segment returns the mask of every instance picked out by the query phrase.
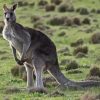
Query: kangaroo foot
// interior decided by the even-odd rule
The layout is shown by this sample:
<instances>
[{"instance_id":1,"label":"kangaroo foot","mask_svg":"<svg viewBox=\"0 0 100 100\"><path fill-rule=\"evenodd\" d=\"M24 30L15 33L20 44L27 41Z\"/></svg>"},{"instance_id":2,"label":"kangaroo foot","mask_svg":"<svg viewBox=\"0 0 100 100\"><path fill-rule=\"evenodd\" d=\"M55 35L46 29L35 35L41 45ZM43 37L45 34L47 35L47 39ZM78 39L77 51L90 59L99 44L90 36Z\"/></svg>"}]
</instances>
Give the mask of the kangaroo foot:
<instances>
[{"instance_id":1,"label":"kangaroo foot","mask_svg":"<svg viewBox=\"0 0 100 100\"><path fill-rule=\"evenodd\" d=\"M28 92L31 93L36 92L43 93L47 93L47 89L43 88L39 88L33 87L32 88L28 88Z\"/></svg>"}]
</instances>

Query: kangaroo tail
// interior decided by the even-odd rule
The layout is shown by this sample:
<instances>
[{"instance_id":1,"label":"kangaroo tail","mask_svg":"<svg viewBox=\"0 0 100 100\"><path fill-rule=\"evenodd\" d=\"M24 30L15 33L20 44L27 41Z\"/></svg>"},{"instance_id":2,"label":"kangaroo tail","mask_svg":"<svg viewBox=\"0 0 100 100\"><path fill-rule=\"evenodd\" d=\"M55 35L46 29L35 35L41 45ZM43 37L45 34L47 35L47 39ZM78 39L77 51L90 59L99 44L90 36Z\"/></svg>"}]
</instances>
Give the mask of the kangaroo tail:
<instances>
[{"instance_id":1,"label":"kangaroo tail","mask_svg":"<svg viewBox=\"0 0 100 100\"><path fill-rule=\"evenodd\" d=\"M89 87L96 86L100 86L100 81L86 81L76 82L72 81L64 76L64 74L60 71L59 66L52 66L54 67L50 67L48 70L54 77L58 82L60 84L63 86L68 87Z\"/></svg>"}]
</instances>

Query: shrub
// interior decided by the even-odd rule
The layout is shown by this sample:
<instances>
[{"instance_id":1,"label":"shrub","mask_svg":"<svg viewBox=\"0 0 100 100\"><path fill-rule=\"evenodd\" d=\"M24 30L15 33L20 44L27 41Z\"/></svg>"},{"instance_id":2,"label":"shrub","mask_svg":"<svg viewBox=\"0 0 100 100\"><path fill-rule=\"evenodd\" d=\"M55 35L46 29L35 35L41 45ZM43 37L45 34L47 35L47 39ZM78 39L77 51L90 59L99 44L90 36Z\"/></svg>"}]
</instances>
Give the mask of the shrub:
<instances>
[{"instance_id":1,"label":"shrub","mask_svg":"<svg viewBox=\"0 0 100 100\"><path fill-rule=\"evenodd\" d=\"M80 18L75 17L73 20L73 24L77 25L81 25L81 23Z\"/></svg>"},{"instance_id":2,"label":"shrub","mask_svg":"<svg viewBox=\"0 0 100 100\"><path fill-rule=\"evenodd\" d=\"M94 33L91 37L91 42L94 44L99 44L100 42L100 33L98 32L99 33Z\"/></svg>"},{"instance_id":3,"label":"shrub","mask_svg":"<svg viewBox=\"0 0 100 100\"><path fill-rule=\"evenodd\" d=\"M88 15L89 13L88 9L86 8L80 8L79 11L80 14L83 15Z\"/></svg>"},{"instance_id":4,"label":"shrub","mask_svg":"<svg viewBox=\"0 0 100 100\"><path fill-rule=\"evenodd\" d=\"M33 2L28 5L31 7L32 7L36 4Z\"/></svg>"},{"instance_id":5,"label":"shrub","mask_svg":"<svg viewBox=\"0 0 100 100\"><path fill-rule=\"evenodd\" d=\"M65 25L70 26L74 25L73 24L73 23L72 19L69 19L69 17L66 21Z\"/></svg>"},{"instance_id":6,"label":"shrub","mask_svg":"<svg viewBox=\"0 0 100 100\"><path fill-rule=\"evenodd\" d=\"M25 67L23 66L18 65L14 66L11 70L12 75L14 76L18 76L22 77L22 75L25 71L26 73Z\"/></svg>"},{"instance_id":7,"label":"shrub","mask_svg":"<svg viewBox=\"0 0 100 100\"><path fill-rule=\"evenodd\" d=\"M99 9L95 12L98 14L100 14L100 9Z\"/></svg>"},{"instance_id":8,"label":"shrub","mask_svg":"<svg viewBox=\"0 0 100 100\"><path fill-rule=\"evenodd\" d=\"M32 23L36 22L40 20L40 17L35 15L33 16L31 16L31 21Z\"/></svg>"},{"instance_id":9,"label":"shrub","mask_svg":"<svg viewBox=\"0 0 100 100\"><path fill-rule=\"evenodd\" d=\"M58 36L65 36L66 34L64 31L60 33L59 32Z\"/></svg>"},{"instance_id":10,"label":"shrub","mask_svg":"<svg viewBox=\"0 0 100 100\"><path fill-rule=\"evenodd\" d=\"M88 76L96 76L100 77L100 68L99 67L95 65L95 66L92 67L89 72Z\"/></svg>"},{"instance_id":11,"label":"shrub","mask_svg":"<svg viewBox=\"0 0 100 100\"><path fill-rule=\"evenodd\" d=\"M74 7L73 6L62 3L63 4L59 5L58 10L60 12L64 12L68 11L69 12L73 12L74 11Z\"/></svg>"},{"instance_id":12,"label":"shrub","mask_svg":"<svg viewBox=\"0 0 100 100\"><path fill-rule=\"evenodd\" d=\"M22 65L23 66L18 65L14 66L11 70L11 74L15 77L18 76L19 77L25 81L27 81L27 75L25 67ZM35 80L34 69L33 71L33 77Z\"/></svg>"},{"instance_id":13,"label":"shrub","mask_svg":"<svg viewBox=\"0 0 100 100\"><path fill-rule=\"evenodd\" d=\"M58 5L63 1L61 0L51 0L51 3L53 3L57 5Z\"/></svg>"},{"instance_id":14,"label":"shrub","mask_svg":"<svg viewBox=\"0 0 100 100\"><path fill-rule=\"evenodd\" d=\"M48 2L44 0L40 0L38 4L40 6L44 6L48 4Z\"/></svg>"},{"instance_id":15,"label":"shrub","mask_svg":"<svg viewBox=\"0 0 100 100\"><path fill-rule=\"evenodd\" d=\"M87 54L88 52L88 47L86 46L82 46L84 47L80 46L76 48L75 47L73 54L75 55L79 53L82 53Z\"/></svg>"},{"instance_id":16,"label":"shrub","mask_svg":"<svg viewBox=\"0 0 100 100\"><path fill-rule=\"evenodd\" d=\"M14 76L19 76L19 66L18 65L14 66L11 70L11 74Z\"/></svg>"},{"instance_id":17,"label":"shrub","mask_svg":"<svg viewBox=\"0 0 100 100\"><path fill-rule=\"evenodd\" d=\"M76 41L71 43L71 46L74 47L81 45L83 45L84 42L83 39L79 39Z\"/></svg>"},{"instance_id":18,"label":"shrub","mask_svg":"<svg viewBox=\"0 0 100 100\"><path fill-rule=\"evenodd\" d=\"M49 24L54 25L62 25L66 24L67 18L68 17L53 17L55 18L51 18L49 22Z\"/></svg>"},{"instance_id":19,"label":"shrub","mask_svg":"<svg viewBox=\"0 0 100 100\"><path fill-rule=\"evenodd\" d=\"M49 20L48 23L52 25L59 25L72 26L73 24L73 22L71 18L67 18L66 16L61 16L63 17L54 17Z\"/></svg>"},{"instance_id":20,"label":"shrub","mask_svg":"<svg viewBox=\"0 0 100 100\"><path fill-rule=\"evenodd\" d=\"M45 25L41 22L37 21L34 25L34 28L38 29L42 31L44 31L48 29L49 29L49 27Z\"/></svg>"},{"instance_id":21,"label":"shrub","mask_svg":"<svg viewBox=\"0 0 100 100\"><path fill-rule=\"evenodd\" d=\"M75 11L74 6L69 6L68 10L66 11L71 12Z\"/></svg>"},{"instance_id":22,"label":"shrub","mask_svg":"<svg viewBox=\"0 0 100 100\"><path fill-rule=\"evenodd\" d=\"M55 9L55 5L53 4L49 5L46 5L45 10L48 11L54 11Z\"/></svg>"},{"instance_id":23,"label":"shrub","mask_svg":"<svg viewBox=\"0 0 100 100\"><path fill-rule=\"evenodd\" d=\"M68 8L68 5L64 4L62 4L58 7L58 11L61 12L66 12Z\"/></svg>"},{"instance_id":24,"label":"shrub","mask_svg":"<svg viewBox=\"0 0 100 100\"><path fill-rule=\"evenodd\" d=\"M96 13L96 9L92 9L91 12L92 13Z\"/></svg>"},{"instance_id":25,"label":"shrub","mask_svg":"<svg viewBox=\"0 0 100 100\"><path fill-rule=\"evenodd\" d=\"M88 18L84 18L86 19L83 19L82 23L85 24L90 24L90 19Z\"/></svg>"},{"instance_id":26,"label":"shrub","mask_svg":"<svg viewBox=\"0 0 100 100\"><path fill-rule=\"evenodd\" d=\"M24 2L26 1L22 2L24 1L18 1L18 6L21 7L29 5L28 2Z\"/></svg>"},{"instance_id":27,"label":"shrub","mask_svg":"<svg viewBox=\"0 0 100 100\"><path fill-rule=\"evenodd\" d=\"M79 66L77 62L75 61L70 61L66 68L64 69L68 70L77 69Z\"/></svg>"},{"instance_id":28,"label":"shrub","mask_svg":"<svg viewBox=\"0 0 100 100\"><path fill-rule=\"evenodd\" d=\"M81 9L82 8L77 8L76 11L77 12L79 13Z\"/></svg>"}]
</instances>

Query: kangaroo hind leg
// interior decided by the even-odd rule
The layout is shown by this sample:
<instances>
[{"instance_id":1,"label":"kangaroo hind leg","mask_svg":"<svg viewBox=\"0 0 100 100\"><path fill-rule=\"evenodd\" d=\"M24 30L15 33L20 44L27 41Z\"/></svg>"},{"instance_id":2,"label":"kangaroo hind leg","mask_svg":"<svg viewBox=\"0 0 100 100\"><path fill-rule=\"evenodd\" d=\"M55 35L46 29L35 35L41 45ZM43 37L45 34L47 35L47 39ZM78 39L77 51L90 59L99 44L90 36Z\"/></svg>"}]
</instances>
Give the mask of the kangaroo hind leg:
<instances>
[{"instance_id":1,"label":"kangaroo hind leg","mask_svg":"<svg viewBox=\"0 0 100 100\"><path fill-rule=\"evenodd\" d=\"M28 89L32 87L33 85L33 68L31 67L25 62L24 64L27 74L27 87Z\"/></svg>"},{"instance_id":2,"label":"kangaroo hind leg","mask_svg":"<svg viewBox=\"0 0 100 100\"><path fill-rule=\"evenodd\" d=\"M36 79L35 78L34 88L30 89L30 92L46 92L45 88L44 88L42 76L43 70L45 67L45 63L40 57L36 57L33 61L32 59L32 65L33 63L35 73Z\"/></svg>"}]
</instances>

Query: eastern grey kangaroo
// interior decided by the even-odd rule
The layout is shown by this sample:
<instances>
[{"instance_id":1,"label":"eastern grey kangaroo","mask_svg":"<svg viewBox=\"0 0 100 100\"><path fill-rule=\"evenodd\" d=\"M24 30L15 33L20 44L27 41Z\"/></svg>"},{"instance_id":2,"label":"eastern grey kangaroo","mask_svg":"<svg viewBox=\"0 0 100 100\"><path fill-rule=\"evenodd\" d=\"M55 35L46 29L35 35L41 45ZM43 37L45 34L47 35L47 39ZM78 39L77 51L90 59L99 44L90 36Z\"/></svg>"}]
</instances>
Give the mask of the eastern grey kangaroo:
<instances>
[{"instance_id":1,"label":"eastern grey kangaroo","mask_svg":"<svg viewBox=\"0 0 100 100\"><path fill-rule=\"evenodd\" d=\"M46 35L41 32L37 30L26 27L23 26L17 23L16 22L15 10L17 6L16 4L9 8L5 5L3 6L4 14L4 19L5 25L3 31L3 38L7 40L12 48L14 56L15 59L17 63L21 65L24 64L25 67L27 72L27 87L29 91L36 91L38 92L45 91L42 78L43 69L46 68L55 78L60 85L67 87L84 87L95 86L99 86L100 84L100 82L94 81L89 81L75 82L68 79L61 73L58 62L56 48L54 44ZM35 80L34 87L33 84L33 69L34 67L36 79ZM20 59L18 59L16 55L16 50L20 57Z\"/></svg>"}]
</instances>

